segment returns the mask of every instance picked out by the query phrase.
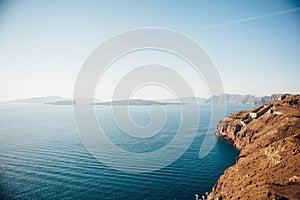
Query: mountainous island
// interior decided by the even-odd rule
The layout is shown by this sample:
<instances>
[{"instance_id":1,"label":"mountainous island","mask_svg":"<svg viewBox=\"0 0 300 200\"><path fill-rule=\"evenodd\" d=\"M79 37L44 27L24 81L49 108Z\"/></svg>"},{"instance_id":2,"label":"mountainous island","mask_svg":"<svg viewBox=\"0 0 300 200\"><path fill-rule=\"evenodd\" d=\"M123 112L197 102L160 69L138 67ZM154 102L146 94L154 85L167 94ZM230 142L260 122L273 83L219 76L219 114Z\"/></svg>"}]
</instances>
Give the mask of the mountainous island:
<instances>
[{"instance_id":1,"label":"mountainous island","mask_svg":"<svg viewBox=\"0 0 300 200\"><path fill-rule=\"evenodd\" d=\"M71 105L76 104L76 101L74 100L63 100L61 101L50 102L46 102L43 104L54 105Z\"/></svg>"},{"instance_id":2,"label":"mountainous island","mask_svg":"<svg viewBox=\"0 0 300 200\"><path fill-rule=\"evenodd\" d=\"M47 96L45 97L35 97L23 99L20 99L11 101L9 102L16 103L29 103L38 104L51 103L63 101L69 101L70 99L63 98L59 96Z\"/></svg>"},{"instance_id":3,"label":"mountainous island","mask_svg":"<svg viewBox=\"0 0 300 200\"><path fill-rule=\"evenodd\" d=\"M219 122L217 127L216 134L221 137L231 141L235 147L241 150L235 165L227 169L217 182L208 196L208 199L283 199L300 199L300 95L283 95L276 100L255 108L234 113Z\"/></svg>"},{"instance_id":4,"label":"mountainous island","mask_svg":"<svg viewBox=\"0 0 300 200\"><path fill-rule=\"evenodd\" d=\"M180 105L180 103L166 102L161 102L148 100L134 99L128 99L126 100L121 100L105 102L95 103L95 105Z\"/></svg>"},{"instance_id":5,"label":"mountainous island","mask_svg":"<svg viewBox=\"0 0 300 200\"><path fill-rule=\"evenodd\" d=\"M196 100L198 104L210 103L213 102L217 104L225 102L228 104L242 104L261 105L277 99L277 98L282 95L278 94L273 94L270 96L257 97L252 95L227 94L226 94L218 95L219 96L214 95L209 98L191 97L181 97L177 99L176 98L166 99L151 100L137 99L121 100L117 100L113 101L112 105L149 105L158 104L163 105L187 104L193 104ZM59 96L48 96L46 97L36 97L11 101L9 102L18 103L31 103L38 104L59 105L71 105L76 104L76 100L69 99L67 98L63 98ZM88 101L92 104L99 105L111 105L111 101L104 102L95 98Z\"/></svg>"},{"instance_id":6,"label":"mountainous island","mask_svg":"<svg viewBox=\"0 0 300 200\"><path fill-rule=\"evenodd\" d=\"M282 95L280 94L272 94L271 96L267 96L257 97L252 95L248 95L230 94L224 94L216 96L216 95L211 96L206 102L206 103L215 102L213 103L225 102L228 104L245 104L258 105L262 105L269 102L273 101L277 99Z\"/></svg>"}]
</instances>

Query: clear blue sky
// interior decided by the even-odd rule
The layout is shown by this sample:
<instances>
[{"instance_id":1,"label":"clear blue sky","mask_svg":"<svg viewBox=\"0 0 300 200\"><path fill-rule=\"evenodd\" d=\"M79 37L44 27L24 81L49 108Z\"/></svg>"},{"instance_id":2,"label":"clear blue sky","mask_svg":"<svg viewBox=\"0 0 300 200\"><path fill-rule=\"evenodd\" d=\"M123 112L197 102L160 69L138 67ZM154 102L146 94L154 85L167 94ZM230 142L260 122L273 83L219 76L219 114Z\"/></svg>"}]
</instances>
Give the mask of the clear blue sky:
<instances>
[{"instance_id":1,"label":"clear blue sky","mask_svg":"<svg viewBox=\"0 0 300 200\"><path fill-rule=\"evenodd\" d=\"M5 0L0 2L0 100L7 100L37 96L58 95L71 98L76 77L82 64L92 50L111 36L127 30L144 27L158 27L172 29L183 33L192 38L205 48L207 52L214 61L223 81L226 93L234 93L260 95L268 95L274 93L300 93L300 1L277 0L253 1L150 1L108 1L41 1Z\"/></svg>"}]
</instances>

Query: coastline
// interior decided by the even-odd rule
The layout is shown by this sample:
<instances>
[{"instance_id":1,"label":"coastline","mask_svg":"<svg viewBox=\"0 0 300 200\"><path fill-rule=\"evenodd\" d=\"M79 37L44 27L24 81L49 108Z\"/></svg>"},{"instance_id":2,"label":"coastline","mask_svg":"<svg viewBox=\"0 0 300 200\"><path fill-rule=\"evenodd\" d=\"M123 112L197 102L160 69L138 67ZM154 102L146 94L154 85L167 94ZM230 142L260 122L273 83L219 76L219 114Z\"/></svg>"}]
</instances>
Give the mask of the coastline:
<instances>
[{"instance_id":1,"label":"coastline","mask_svg":"<svg viewBox=\"0 0 300 200\"><path fill-rule=\"evenodd\" d=\"M235 147L241 151L236 160L236 164L226 170L216 183L206 199L293 199L299 199L300 195L300 135L300 95L283 95L274 101L252 109L236 112L221 120L217 127L216 135L232 142Z\"/></svg>"}]
</instances>

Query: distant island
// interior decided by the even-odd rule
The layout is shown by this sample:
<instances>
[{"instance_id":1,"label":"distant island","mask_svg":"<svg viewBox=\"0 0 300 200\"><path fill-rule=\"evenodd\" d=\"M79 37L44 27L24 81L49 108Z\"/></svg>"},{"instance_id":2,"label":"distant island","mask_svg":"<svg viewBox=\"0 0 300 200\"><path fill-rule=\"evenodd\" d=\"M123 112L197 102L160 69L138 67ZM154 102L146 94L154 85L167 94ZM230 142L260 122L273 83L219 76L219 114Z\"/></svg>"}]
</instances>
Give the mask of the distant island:
<instances>
[{"instance_id":1,"label":"distant island","mask_svg":"<svg viewBox=\"0 0 300 200\"><path fill-rule=\"evenodd\" d=\"M65 98L58 96L48 96L44 97L34 97L25 99L21 99L17 100L9 101L11 103L16 103L33 104L39 104L56 105L71 105L76 104L76 100L73 100L69 98ZM101 102L103 101L93 98L95 99L87 99L85 100L91 103L91 104Z\"/></svg>"},{"instance_id":2,"label":"distant island","mask_svg":"<svg viewBox=\"0 0 300 200\"><path fill-rule=\"evenodd\" d=\"M270 96L266 96L258 97L251 95L227 94L220 95L214 95L209 98L193 97L185 97L165 99L150 100L140 99L130 99L110 101L103 102L98 99L89 99L90 104L99 105L155 105L153 104L162 105L178 105L191 104L195 103L195 101L199 104L208 104L213 102L217 104L219 103L223 103L224 101L228 104L248 104L256 106L257 105L262 105L269 102L273 101L279 98L282 94L273 94ZM76 100L69 99L67 98L63 98L59 96L49 96L47 97L36 97L11 101L9 102L18 103L31 103L38 104L59 105L71 105L76 104Z\"/></svg>"},{"instance_id":3,"label":"distant island","mask_svg":"<svg viewBox=\"0 0 300 200\"><path fill-rule=\"evenodd\" d=\"M269 102L273 101L279 98L282 94L272 94L271 96L267 96L257 97L252 95L248 95L230 94L225 94L217 96L215 95L209 98L206 102L207 103L212 103L210 102L219 103L226 101L227 104L245 104L258 105L262 105Z\"/></svg>"},{"instance_id":4,"label":"distant island","mask_svg":"<svg viewBox=\"0 0 300 200\"><path fill-rule=\"evenodd\" d=\"M35 97L23 99L16 100L10 101L8 102L23 103L31 103L38 104L51 103L55 102L64 101L71 100L69 99L63 98L59 96L48 96L44 97Z\"/></svg>"},{"instance_id":5,"label":"distant island","mask_svg":"<svg viewBox=\"0 0 300 200\"><path fill-rule=\"evenodd\" d=\"M76 104L76 101L72 100L65 100L63 101L48 102L43 103L45 104L52 105L71 105Z\"/></svg>"},{"instance_id":6,"label":"distant island","mask_svg":"<svg viewBox=\"0 0 300 200\"><path fill-rule=\"evenodd\" d=\"M94 105L181 105L180 103L166 102L161 102L148 100L134 99L129 99L127 100L110 101L108 102L95 103Z\"/></svg>"}]
</instances>

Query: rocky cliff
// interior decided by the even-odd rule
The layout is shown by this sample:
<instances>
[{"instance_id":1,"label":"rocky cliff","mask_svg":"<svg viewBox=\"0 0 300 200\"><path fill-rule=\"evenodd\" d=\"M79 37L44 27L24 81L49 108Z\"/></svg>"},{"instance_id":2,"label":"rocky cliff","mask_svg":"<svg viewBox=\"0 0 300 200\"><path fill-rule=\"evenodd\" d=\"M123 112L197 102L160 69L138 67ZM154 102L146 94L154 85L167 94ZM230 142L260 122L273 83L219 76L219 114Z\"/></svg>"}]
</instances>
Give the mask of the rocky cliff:
<instances>
[{"instance_id":1,"label":"rocky cliff","mask_svg":"<svg viewBox=\"0 0 300 200\"><path fill-rule=\"evenodd\" d=\"M218 124L216 134L227 139L232 141L234 146L241 150L235 165L227 169L217 182L208 197L208 199L300 199L300 95L282 95L279 99L250 110L233 113Z\"/></svg>"}]
</instances>

